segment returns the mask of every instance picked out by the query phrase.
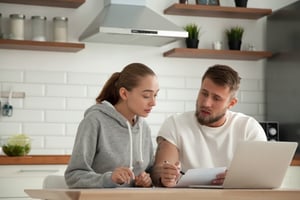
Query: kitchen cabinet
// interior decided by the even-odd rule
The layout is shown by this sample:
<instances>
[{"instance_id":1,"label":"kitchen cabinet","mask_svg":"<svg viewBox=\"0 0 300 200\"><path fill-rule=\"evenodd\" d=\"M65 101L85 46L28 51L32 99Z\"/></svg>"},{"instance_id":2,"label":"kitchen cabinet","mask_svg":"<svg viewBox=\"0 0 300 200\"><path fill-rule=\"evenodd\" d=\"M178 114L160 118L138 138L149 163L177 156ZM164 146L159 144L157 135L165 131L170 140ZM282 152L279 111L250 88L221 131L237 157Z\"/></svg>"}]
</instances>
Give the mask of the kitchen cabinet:
<instances>
[{"instance_id":1,"label":"kitchen cabinet","mask_svg":"<svg viewBox=\"0 0 300 200\"><path fill-rule=\"evenodd\" d=\"M203 5L183 4L175 3L169 7L164 10L164 14L174 15L189 16L217 17L220 18L228 18L245 19L254 20L271 14L273 10L269 9L248 8L236 7L212 6ZM272 56L272 53L267 51L242 51L224 50L202 49L175 48L174 48L162 54L166 57L194 58L224 59L239 60L257 60L267 58Z\"/></svg>"},{"instance_id":2,"label":"kitchen cabinet","mask_svg":"<svg viewBox=\"0 0 300 200\"><path fill-rule=\"evenodd\" d=\"M43 185L44 178L49 175L63 175L70 157L70 155L35 155L31 156L12 157L4 156L0 156L0 200L4 199L17 200L21 200L30 199L23 189L31 189L33 188L42 189Z\"/></svg>"},{"instance_id":3,"label":"kitchen cabinet","mask_svg":"<svg viewBox=\"0 0 300 200\"><path fill-rule=\"evenodd\" d=\"M21 40L1 39L0 40L0 49L6 49L29 50L47 51L68 52L76 52L81 50L85 48L85 44L81 43L60 42L42 41ZM23 4L30 5L51 6L69 8L77 8L85 2L85 0L50 0L52 1L46 0L0 0L0 3L8 3Z\"/></svg>"},{"instance_id":4,"label":"kitchen cabinet","mask_svg":"<svg viewBox=\"0 0 300 200\"><path fill-rule=\"evenodd\" d=\"M48 6L58 7L73 8L77 8L82 5L85 1L86 0L0 0L0 2L5 3L23 4L27 5L31 5Z\"/></svg>"},{"instance_id":5,"label":"kitchen cabinet","mask_svg":"<svg viewBox=\"0 0 300 200\"><path fill-rule=\"evenodd\" d=\"M28 189L32 188L43 189L43 181L46 176L53 174L58 174L63 175L67 165L0 165L0 199L8 199L12 200L23 199L30 199L23 189Z\"/></svg>"}]
</instances>

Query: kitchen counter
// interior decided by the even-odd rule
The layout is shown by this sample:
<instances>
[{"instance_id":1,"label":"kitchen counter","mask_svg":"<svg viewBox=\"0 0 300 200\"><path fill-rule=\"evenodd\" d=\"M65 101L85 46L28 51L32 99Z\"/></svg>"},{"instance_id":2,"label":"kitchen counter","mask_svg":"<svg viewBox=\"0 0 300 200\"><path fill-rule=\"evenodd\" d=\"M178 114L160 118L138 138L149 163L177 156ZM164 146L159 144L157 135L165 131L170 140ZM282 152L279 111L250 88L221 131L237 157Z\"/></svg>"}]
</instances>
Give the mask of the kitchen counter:
<instances>
[{"instance_id":1,"label":"kitchen counter","mask_svg":"<svg viewBox=\"0 0 300 200\"><path fill-rule=\"evenodd\" d=\"M70 155L32 155L16 157L10 157L3 155L1 155L0 158L0 165L31 165L29 164L37 165L41 165L46 164L44 165L51 164L68 164L70 157ZM291 165L294 166L300 166L300 154L296 154L293 159Z\"/></svg>"},{"instance_id":2,"label":"kitchen counter","mask_svg":"<svg viewBox=\"0 0 300 200\"><path fill-rule=\"evenodd\" d=\"M70 157L70 155L31 155L15 157L11 157L3 155L1 155L0 158L0 165L43 165L54 164L61 165L68 164Z\"/></svg>"}]
</instances>

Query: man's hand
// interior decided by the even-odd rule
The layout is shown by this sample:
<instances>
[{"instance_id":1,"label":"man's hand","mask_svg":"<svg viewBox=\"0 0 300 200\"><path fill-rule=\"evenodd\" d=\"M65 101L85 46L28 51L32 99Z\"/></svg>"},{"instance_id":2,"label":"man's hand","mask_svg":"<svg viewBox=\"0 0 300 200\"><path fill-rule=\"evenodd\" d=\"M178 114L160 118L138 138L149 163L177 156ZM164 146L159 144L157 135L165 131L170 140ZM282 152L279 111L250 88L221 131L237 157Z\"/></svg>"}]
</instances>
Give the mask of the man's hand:
<instances>
[{"instance_id":1,"label":"man's hand","mask_svg":"<svg viewBox=\"0 0 300 200\"><path fill-rule=\"evenodd\" d=\"M213 179L211 184L214 185L222 185L224 181L226 174L227 170L223 173L217 174L215 179Z\"/></svg>"},{"instance_id":2,"label":"man's hand","mask_svg":"<svg viewBox=\"0 0 300 200\"><path fill-rule=\"evenodd\" d=\"M178 180L180 176L180 164L181 163L177 162L174 164L168 163L170 162L165 161L162 166L161 177L161 184L166 187L172 187L176 185Z\"/></svg>"}]
</instances>

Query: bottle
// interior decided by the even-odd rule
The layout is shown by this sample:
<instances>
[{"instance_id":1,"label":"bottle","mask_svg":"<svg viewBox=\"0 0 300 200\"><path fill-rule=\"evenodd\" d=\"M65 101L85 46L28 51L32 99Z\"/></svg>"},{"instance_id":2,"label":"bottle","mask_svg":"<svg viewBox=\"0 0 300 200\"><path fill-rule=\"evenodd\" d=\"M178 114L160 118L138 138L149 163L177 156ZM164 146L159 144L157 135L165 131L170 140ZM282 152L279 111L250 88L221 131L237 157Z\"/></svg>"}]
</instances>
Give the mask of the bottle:
<instances>
[{"instance_id":1,"label":"bottle","mask_svg":"<svg viewBox=\"0 0 300 200\"><path fill-rule=\"evenodd\" d=\"M48 19L44 16L33 16L31 17L32 27L32 40L37 41L46 41L46 21Z\"/></svg>"},{"instance_id":2,"label":"bottle","mask_svg":"<svg viewBox=\"0 0 300 200\"><path fill-rule=\"evenodd\" d=\"M54 17L53 20L53 30L54 28L53 34L53 38L55 42L67 42L68 40L68 18L66 17Z\"/></svg>"},{"instance_id":3,"label":"bottle","mask_svg":"<svg viewBox=\"0 0 300 200\"><path fill-rule=\"evenodd\" d=\"M19 14L11 14L10 17L10 34L9 38L12 39L20 40L24 40L24 31L25 15Z\"/></svg>"}]
</instances>

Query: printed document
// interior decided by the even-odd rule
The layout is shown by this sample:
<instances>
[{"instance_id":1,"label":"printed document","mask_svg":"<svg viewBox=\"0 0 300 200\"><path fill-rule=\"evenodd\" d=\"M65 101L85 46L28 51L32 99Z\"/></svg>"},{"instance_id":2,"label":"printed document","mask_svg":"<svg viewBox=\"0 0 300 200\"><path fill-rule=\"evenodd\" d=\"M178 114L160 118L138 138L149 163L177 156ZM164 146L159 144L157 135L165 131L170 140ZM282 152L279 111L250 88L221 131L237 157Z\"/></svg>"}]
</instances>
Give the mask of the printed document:
<instances>
[{"instance_id":1,"label":"printed document","mask_svg":"<svg viewBox=\"0 0 300 200\"><path fill-rule=\"evenodd\" d=\"M188 187L191 185L210 185L213 179L215 179L217 174L219 174L225 172L226 168L227 167L219 167L215 168L204 168L190 169L183 175L182 176L175 187Z\"/></svg>"}]
</instances>

